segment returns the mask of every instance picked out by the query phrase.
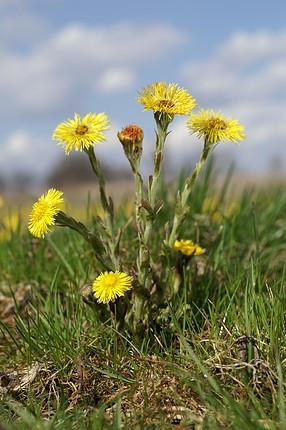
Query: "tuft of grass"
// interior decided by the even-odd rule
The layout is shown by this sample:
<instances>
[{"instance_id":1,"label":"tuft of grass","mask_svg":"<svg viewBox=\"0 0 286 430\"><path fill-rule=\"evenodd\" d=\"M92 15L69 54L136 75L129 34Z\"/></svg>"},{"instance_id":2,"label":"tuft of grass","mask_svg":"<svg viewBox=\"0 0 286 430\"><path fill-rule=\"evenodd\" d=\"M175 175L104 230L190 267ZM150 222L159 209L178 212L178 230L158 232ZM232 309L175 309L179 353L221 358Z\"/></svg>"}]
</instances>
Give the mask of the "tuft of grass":
<instances>
[{"instance_id":1,"label":"tuft of grass","mask_svg":"<svg viewBox=\"0 0 286 430\"><path fill-rule=\"evenodd\" d=\"M46 429L112 430L121 429L191 429L276 430L286 428L285 391L286 338L285 327L285 292L286 190L279 186L256 190L247 189L234 199L229 176L221 188L212 187L214 180L211 168L196 187L190 201L192 211L180 233L182 237L197 240L208 252L183 268L179 259L176 266L179 272L171 274L174 283L179 282L180 269L185 270L184 282L171 305L171 312L165 313L161 308L160 323L142 340L131 337L130 333L117 330L106 307L89 301L82 293L96 270L93 255L81 238L71 231L58 230L46 240L38 242L26 234L20 235L14 232L9 240L0 243L0 398L0 422L3 429L31 430ZM159 199L165 202L158 221L158 233L151 245L158 250L164 237L164 227L172 215L172 187L162 182ZM129 212L122 206L117 223L124 229L122 251L132 267L136 242Z\"/></svg>"}]
</instances>

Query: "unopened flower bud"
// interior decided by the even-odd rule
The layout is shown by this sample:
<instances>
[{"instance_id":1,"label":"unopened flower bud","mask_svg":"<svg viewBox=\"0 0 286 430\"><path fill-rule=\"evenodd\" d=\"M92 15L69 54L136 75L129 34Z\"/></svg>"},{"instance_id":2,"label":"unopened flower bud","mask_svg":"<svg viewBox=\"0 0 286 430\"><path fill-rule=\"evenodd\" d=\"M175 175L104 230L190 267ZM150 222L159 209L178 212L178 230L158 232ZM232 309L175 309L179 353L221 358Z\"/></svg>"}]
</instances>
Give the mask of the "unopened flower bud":
<instances>
[{"instance_id":1,"label":"unopened flower bud","mask_svg":"<svg viewBox=\"0 0 286 430\"><path fill-rule=\"evenodd\" d=\"M122 144L123 145L132 145L137 146L142 144L143 138L144 136L143 131L140 127L135 124L132 124L124 128L117 134L118 138Z\"/></svg>"},{"instance_id":2,"label":"unopened flower bud","mask_svg":"<svg viewBox=\"0 0 286 430\"><path fill-rule=\"evenodd\" d=\"M135 164L140 160L142 153L142 143L144 135L143 131L140 127L135 124L132 124L122 129L118 134L117 133L118 138L122 145L125 153L131 164L134 168L134 162Z\"/></svg>"}]
</instances>

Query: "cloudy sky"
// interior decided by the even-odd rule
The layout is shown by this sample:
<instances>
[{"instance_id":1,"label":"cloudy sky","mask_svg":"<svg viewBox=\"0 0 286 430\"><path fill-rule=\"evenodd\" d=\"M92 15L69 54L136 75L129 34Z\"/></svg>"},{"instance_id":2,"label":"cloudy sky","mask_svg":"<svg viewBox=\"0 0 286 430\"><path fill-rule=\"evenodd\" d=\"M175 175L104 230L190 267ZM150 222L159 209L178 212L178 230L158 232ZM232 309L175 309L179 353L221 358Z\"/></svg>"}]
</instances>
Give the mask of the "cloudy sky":
<instances>
[{"instance_id":1,"label":"cloudy sky","mask_svg":"<svg viewBox=\"0 0 286 430\"><path fill-rule=\"evenodd\" d=\"M217 156L229 160L232 156L243 170L267 171L274 160L286 161L286 0L263 1L259 0L222 0L215 2L211 0L142 1L122 0L84 0L77 2L66 0L0 0L0 112L1 116L0 143L0 176L26 171L33 175L43 176L62 156L62 149L51 140L51 134L57 124L75 113L106 112L113 122L109 135L109 143L98 145L97 151L106 162L125 165L122 150L114 137L117 130L127 124L136 122L144 128L146 137L145 165L151 157L153 130L152 113L142 111L142 107L136 103L136 92L149 82L160 80L175 82L189 89L201 107L217 108L241 121L246 126L247 140L238 147L226 145L220 147ZM186 131L183 119L178 118L174 123L167 147L169 162L177 166L194 159L200 145Z\"/></svg>"}]
</instances>

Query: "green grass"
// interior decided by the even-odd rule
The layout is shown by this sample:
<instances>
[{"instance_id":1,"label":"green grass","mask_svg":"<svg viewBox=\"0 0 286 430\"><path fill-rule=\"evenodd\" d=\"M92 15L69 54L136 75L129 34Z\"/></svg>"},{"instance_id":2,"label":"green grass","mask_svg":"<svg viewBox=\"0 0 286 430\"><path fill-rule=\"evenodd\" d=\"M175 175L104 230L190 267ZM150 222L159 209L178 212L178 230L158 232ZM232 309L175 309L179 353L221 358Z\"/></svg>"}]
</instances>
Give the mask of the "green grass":
<instances>
[{"instance_id":1,"label":"green grass","mask_svg":"<svg viewBox=\"0 0 286 430\"><path fill-rule=\"evenodd\" d=\"M216 429L286 429L285 386L286 342L285 331L285 291L286 193L284 187L277 186L263 190L246 190L237 197L235 209L229 210L230 182L228 177L224 187L217 191L212 186L214 173L207 171L203 179L197 186L190 200L192 210L180 237L194 239L208 251L187 265L176 254L165 258L175 258L177 270L172 280L177 281L180 271L184 271L184 281L171 305L171 312L160 315L161 322L142 338L134 338L127 331L117 332L106 306L84 301L80 288L92 280L98 264L93 253L76 233L60 229L55 230L48 239L38 242L28 235L14 234L10 241L0 244L0 364L0 422L4 429L86 429ZM152 247L159 250L164 238L164 226L172 216L172 193L166 184L162 184L160 197L165 203L158 224L158 234L153 238ZM135 265L136 240L131 222L126 228L123 238L123 252L130 268ZM218 207L206 210L206 199L213 199L215 194ZM129 220L121 209L117 223L123 227Z\"/></svg>"}]
</instances>

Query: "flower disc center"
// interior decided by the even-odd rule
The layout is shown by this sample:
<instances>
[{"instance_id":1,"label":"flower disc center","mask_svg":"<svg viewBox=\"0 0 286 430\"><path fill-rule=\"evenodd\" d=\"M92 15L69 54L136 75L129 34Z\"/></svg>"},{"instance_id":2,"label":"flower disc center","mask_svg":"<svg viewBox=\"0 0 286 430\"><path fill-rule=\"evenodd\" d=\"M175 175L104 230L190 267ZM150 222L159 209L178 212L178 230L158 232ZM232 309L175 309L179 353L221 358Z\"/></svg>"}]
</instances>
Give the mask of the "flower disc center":
<instances>
[{"instance_id":1,"label":"flower disc center","mask_svg":"<svg viewBox=\"0 0 286 430\"><path fill-rule=\"evenodd\" d=\"M78 135L83 135L87 133L88 129L88 127L84 124L80 124L76 127L75 132Z\"/></svg>"},{"instance_id":2,"label":"flower disc center","mask_svg":"<svg viewBox=\"0 0 286 430\"><path fill-rule=\"evenodd\" d=\"M227 125L225 121L221 119L217 118L214 118L209 120L209 124L208 124L210 129L221 130L225 130L227 127Z\"/></svg>"},{"instance_id":3,"label":"flower disc center","mask_svg":"<svg viewBox=\"0 0 286 430\"><path fill-rule=\"evenodd\" d=\"M174 107L175 106L174 102L170 101L172 100L165 99L161 99L158 103L159 108L162 109L170 109Z\"/></svg>"}]
</instances>

